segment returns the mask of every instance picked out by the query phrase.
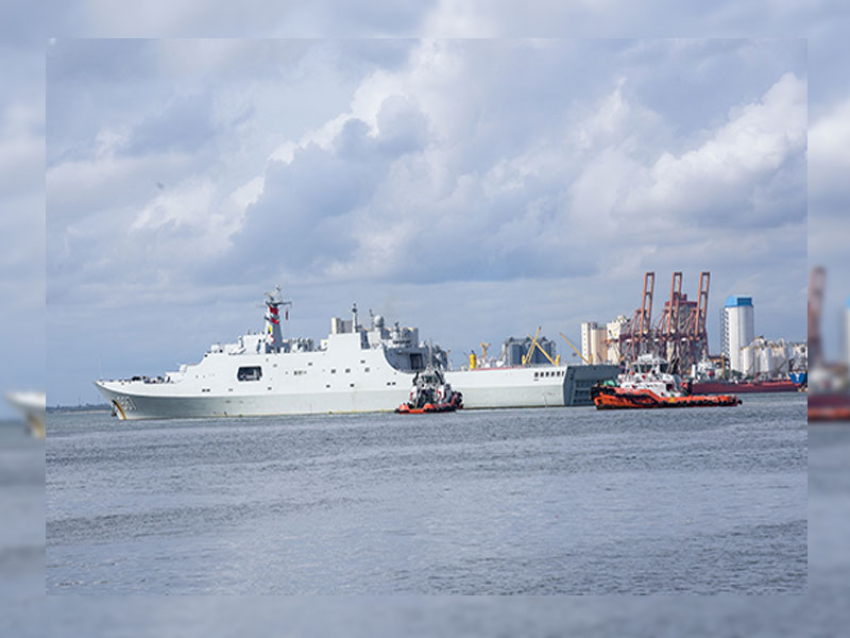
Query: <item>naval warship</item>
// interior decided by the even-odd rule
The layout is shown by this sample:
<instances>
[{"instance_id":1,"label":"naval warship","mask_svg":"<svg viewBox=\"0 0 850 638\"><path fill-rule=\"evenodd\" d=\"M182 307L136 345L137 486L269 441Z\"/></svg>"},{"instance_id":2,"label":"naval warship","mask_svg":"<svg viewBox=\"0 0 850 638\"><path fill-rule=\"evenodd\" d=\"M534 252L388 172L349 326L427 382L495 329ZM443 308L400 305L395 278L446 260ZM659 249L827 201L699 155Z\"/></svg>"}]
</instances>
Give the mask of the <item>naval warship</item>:
<instances>
[{"instance_id":1,"label":"naval warship","mask_svg":"<svg viewBox=\"0 0 850 638\"><path fill-rule=\"evenodd\" d=\"M464 409L590 405L590 388L598 382L616 377L617 366L562 365L501 367L449 370L447 352L420 341L418 327L388 326L381 315L370 315L369 326L360 325L356 304L349 319L332 318L330 334L317 344L310 338L284 338L280 323L287 320L291 301L285 301L279 289L264 296L265 330L243 334L233 343L211 345L200 361L156 377L136 376L126 379L95 381L96 385L120 419L186 418L392 411L408 398L414 377L430 365L440 367L451 386L462 393Z\"/></svg>"}]
</instances>

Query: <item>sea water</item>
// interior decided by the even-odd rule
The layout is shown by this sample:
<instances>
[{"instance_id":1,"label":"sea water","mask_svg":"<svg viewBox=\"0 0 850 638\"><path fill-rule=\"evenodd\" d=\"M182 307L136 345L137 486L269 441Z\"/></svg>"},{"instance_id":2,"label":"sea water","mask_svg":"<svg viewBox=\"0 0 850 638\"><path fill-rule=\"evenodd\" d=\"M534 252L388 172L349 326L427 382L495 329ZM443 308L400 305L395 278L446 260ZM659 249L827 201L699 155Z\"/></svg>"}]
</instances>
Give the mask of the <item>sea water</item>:
<instances>
[{"instance_id":1,"label":"sea water","mask_svg":"<svg viewBox=\"0 0 850 638\"><path fill-rule=\"evenodd\" d=\"M807 436L805 395L746 395L740 407L598 412L592 408L567 408L465 411L434 415L377 414L123 422L104 414L48 414L46 583L48 594L597 594L692 593L801 594L807 586Z\"/></svg>"}]
</instances>

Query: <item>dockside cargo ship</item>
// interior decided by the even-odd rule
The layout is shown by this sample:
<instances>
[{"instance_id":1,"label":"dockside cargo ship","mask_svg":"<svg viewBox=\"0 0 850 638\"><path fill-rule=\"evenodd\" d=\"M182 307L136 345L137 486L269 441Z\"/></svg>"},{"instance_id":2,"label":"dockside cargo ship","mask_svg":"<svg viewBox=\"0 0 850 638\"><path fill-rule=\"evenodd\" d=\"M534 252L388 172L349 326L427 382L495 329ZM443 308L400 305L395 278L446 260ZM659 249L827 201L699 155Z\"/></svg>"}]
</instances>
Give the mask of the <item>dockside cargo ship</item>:
<instances>
[{"instance_id":1,"label":"dockside cargo ship","mask_svg":"<svg viewBox=\"0 0 850 638\"><path fill-rule=\"evenodd\" d=\"M607 365L557 365L448 370L446 352L420 342L417 328L386 325L382 316L372 316L368 327L359 324L356 305L350 320L332 319L330 334L317 345L309 338L283 339L281 325L290 302L284 301L279 291L265 295L265 329L259 333L245 333L233 343L212 345L197 364L179 366L179 370L154 378L139 376L121 380L100 380L95 383L120 419L174 418L391 411L407 399L413 377L430 364L443 367L447 381L463 395L464 409L590 405L590 388L598 382L616 377L618 367Z\"/></svg>"}]
</instances>

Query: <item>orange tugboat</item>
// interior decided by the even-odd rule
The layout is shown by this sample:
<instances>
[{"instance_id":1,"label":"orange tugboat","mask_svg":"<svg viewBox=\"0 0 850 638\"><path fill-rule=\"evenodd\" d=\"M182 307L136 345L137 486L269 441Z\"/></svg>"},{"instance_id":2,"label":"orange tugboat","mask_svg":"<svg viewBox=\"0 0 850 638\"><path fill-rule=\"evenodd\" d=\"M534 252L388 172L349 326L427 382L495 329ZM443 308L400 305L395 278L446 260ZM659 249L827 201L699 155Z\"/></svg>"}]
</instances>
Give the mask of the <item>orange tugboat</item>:
<instances>
[{"instance_id":1,"label":"orange tugboat","mask_svg":"<svg viewBox=\"0 0 850 638\"><path fill-rule=\"evenodd\" d=\"M450 383L446 382L440 370L435 367L428 367L413 378L413 385L408 402L400 405L394 412L401 414L424 414L444 412L452 412L462 407L462 393L452 390Z\"/></svg>"},{"instance_id":2,"label":"orange tugboat","mask_svg":"<svg viewBox=\"0 0 850 638\"><path fill-rule=\"evenodd\" d=\"M631 363L627 372L618 376L618 384L607 382L594 386L591 390L591 398L598 409L671 408L680 407L735 406L741 404L741 400L735 395L696 396L690 393L688 386L678 375L669 371L667 361L652 355L641 355L636 361Z\"/></svg>"}]
</instances>

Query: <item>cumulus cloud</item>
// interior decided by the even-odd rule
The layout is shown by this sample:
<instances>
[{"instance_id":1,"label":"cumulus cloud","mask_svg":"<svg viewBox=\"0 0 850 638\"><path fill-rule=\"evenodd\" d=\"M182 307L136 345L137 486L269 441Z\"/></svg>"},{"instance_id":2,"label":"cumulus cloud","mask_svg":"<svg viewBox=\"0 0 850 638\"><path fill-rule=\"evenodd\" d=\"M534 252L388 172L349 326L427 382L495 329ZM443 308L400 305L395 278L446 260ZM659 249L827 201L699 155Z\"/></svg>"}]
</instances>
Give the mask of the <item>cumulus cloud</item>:
<instances>
[{"instance_id":1,"label":"cumulus cloud","mask_svg":"<svg viewBox=\"0 0 850 638\"><path fill-rule=\"evenodd\" d=\"M225 3L213 7L201 0L151 0L143 5L129 5L119 10L107 0L82 0L74 5L48 0L48 23L52 32L61 35L72 34L93 37L151 37L174 36L186 37L281 36L285 37L364 36L397 35L414 32L423 15L434 3L417 0L401 0L390 5L376 0L366 0L355 4L324 0L297 5L266 0L245 0L237 5Z\"/></svg>"},{"instance_id":2,"label":"cumulus cloud","mask_svg":"<svg viewBox=\"0 0 850 638\"><path fill-rule=\"evenodd\" d=\"M808 134L810 152L809 169L810 196L816 206L822 204L827 211L837 209L836 204L850 202L850 186L846 177L850 172L850 156L847 151L850 146L850 98L836 104L819 118L812 123Z\"/></svg>"},{"instance_id":3,"label":"cumulus cloud","mask_svg":"<svg viewBox=\"0 0 850 638\"><path fill-rule=\"evenodd\" d=\"M409 36L454 37L621 37L638 33L646 37L713 37L799 36L802 24L812 24L840 14L843 6L839 0L823 0L816 2L795 2L788 0L751 0L747 2L683 3L672 0L648 0L640 4L606 0L582 0L554 3L549 0L528 0L520 4L509 0L400 0L391 4L370 0L353 3L336 0L319 0L306 4L283 3L272 0L245 0L239 4L223 3L213 7L201 0L150 0L143 4L124 6L105 0L81 0L73 3L47 0L47 32L59 36L94 37L339 37Z\"/></svg>"},{"instance_id":4,"label":"cumulus cloud","mask_svg":"<svg viewBox=\"0 0 850 638\"><path fill-rule=\"evenodd\" d=\"M690 217L696 224L781 224L790 219L797 221L805 217L805 186L798 177L805 172L800 161L793 164L797 174L797 196L788 205L778 208L775 198L768 207L760 201L783 166L801 157L806 147L806 81L791 74L785 74L756 103L743 105L732 110L727 121L698 147L677 155L665 151L640 179L641 183L629 194L623 207L624 215Z\"/></svg>"},{"instance_id":5,"label":"cumulus cloud","mask_svg":"<svg viewBox=\"0 0 850 638\"><path fill-rule=\"evenodd\" d=\"M753 103L735 103L724 119L679 141L662 113L646 106L626 75L641 78L641 67L624 66L618 50L591 49L607 73L591 85L575 62L583 52L573 43L534 41L516 43L424 41L411 49L405 66L362 68L342 109L293 138L280 139L266 157L252 153L254 169L231 178L227 162L213 172L224 180L200 173L210 160L200 149L212 141L216 153L229 145L227 128L213 129L211 112L222 109L210 100L210 89L187 94L114 126L98 129L86 159L54 163L47 177L51 192L62 193L57 213L91 210L118 190L109 207L139 207L123 230L135 234L174 229L205 277L363 277L391 281L483 280L593 272L603 261L586 238L621 236L618 227L632 222L637 236L718 223L741 227L797 221L803 213L805 125L806 81L788 72ZM592 88L585 98L552 84L558 74ZM229 45L216 59L251 59L240 46ZM161 177L149 171L145 191L129 183L157 165L166 167ZM616 239L622 259L635 258L628 241ZM66 226L65 252L75 226ZM220 261L198 263L210 255L223 255ZM263 106L249 105L246 119ZM159 57L141 46L145 59ZM242 121L231 127L241 133ZM482 249L468 250L472 241Z\"/></svg>"},{"instance_id":6,"label":"cumulus cloud","mask_svg":"<svg viewBox=\"0 0 850 638\"><path fill-rule=\"evenodd\" d=\"M177 150L185 152L196 151L210 141L215 134L210 111L212 104L209 95L192 95L175 99L160 112L147 117L134 128L132 138L123 150L126 154L142 154L165 150Z\"/></svg>"},{"instance_id":7,"label":"cumulus cloud","mask_svg":"<svg viewBox=\"0 0 850 638\"><path fill-rule=\"evenodd\" d=\"M44 65L41 45L40 22L33 12L39 10L30 3L15 2L5 8L0 49L0 80L4 89L0 92L0 296L4 300L0 309L0 349L3 353L3 362L0 366L0 390L43 387L45 352L45 289L44 146ZM9 405L0 405L0 417L12 417Z\"/></svg>"},{"instance_id":8,"label":"cumulus cloud","mask_svg":"<svg viewBox=\"0 0 850 638\"><path fill-rule=\"evenodd\" d=\"M26 41L34 35L30 30L10 38L0 46L0 81L6 89L0 93L0 237L3 243L0 252L0 294L4 300L3 309L40 309L44 300L44 240L45 236L43 178L44 156L44 135L43 61L28 49ZM19 20L17 16L10 20L9 28ZM22 14L27 17L28 11L22 7Z\"/></svg>"},{"instance_id":9,"label":"cumulus cloud","mask_svg":"<svg viewBox=\"0 0 850 638\"><path fill-rule=\"evenodd\" d=\"M44 116L43 103L27 101L15 101L4 105L0 114L0 190L7 196L33 191L41 185L40 175L44 160L44 144L43 125Z\"/></svg>"},{"instance_id":10,"label":"cumulus cloud","mask_svg":"<svg viewBox=\"0 0 850 638\"><path fill-rule=\"evenodd\" d=\"M847 123L850 116L850 100L842 99L823 108L821 114L813 121L809 130L809 191L810 205L808 233L809 266L825 266L827 270L827 287L821 332L829 359L837 359L843 344L843 316L846 301L850 296L850 276L850 254L847 249L847 239L850 234L850 216L847 211L850 194L847 178L850 169L846 149L850 139L850 128Z\"/></svg>"},{"instance_id":11,"label":"cumulus cloud","mask_svg":"<svg viewBox=\"0 0 850 638\"><path fill-rule=\"evenodd\" d=\"M545 92L548 86L531 86L521 74L506 79L504 66L498 79L482 75L474 46L466 49L455 44L427 43L413 53L410 68L393 74L380 72L365 78L352 99L351 109L281 150L264 174L265 191L246 214L246 226L234 236L235 260L247 255L255 273L262 262L270 273L281 265L289 276L366 277L396 281L483 279L591 273L599 266L599 253L586 238L602 238L630 253L630 239L664 231L674 240L693 241L685 232L688 227L723 226L728 229L785 225L805 218L806 82L792 74L783 75L755 102L734 105L717 129L701 131L699 143L676 153L657 144L670 136L662 117L625 93L626 78L615 75L608 93L577 109L567 99L555 107L540 106L545 121L516 121L516 111L504 112L495 103L515 98L502 92L505 84L522 83L524 88ZM282 251L271 228L299 238L298 244ZM635 229L627 238L618 229L625 223ZM470 242L483 248L469 251Z\"/></svg>"}]
</instances>

